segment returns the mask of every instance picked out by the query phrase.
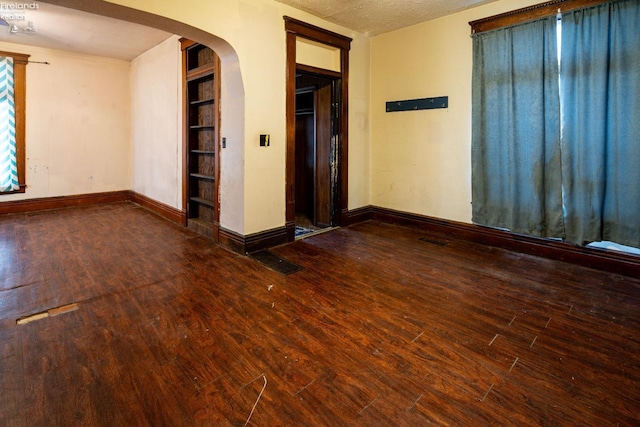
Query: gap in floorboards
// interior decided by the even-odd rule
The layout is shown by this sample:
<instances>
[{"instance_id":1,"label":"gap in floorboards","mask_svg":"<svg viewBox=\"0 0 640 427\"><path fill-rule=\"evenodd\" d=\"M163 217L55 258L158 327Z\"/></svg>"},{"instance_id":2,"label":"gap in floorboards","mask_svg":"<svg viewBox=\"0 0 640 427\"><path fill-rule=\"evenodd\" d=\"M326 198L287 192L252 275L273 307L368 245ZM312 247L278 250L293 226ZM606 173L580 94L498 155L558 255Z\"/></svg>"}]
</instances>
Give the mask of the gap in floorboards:
<instances>
[{"instance_id":1,"label":"gap in floorboards","mask_svg":"<svg viewBox=\"0 0 640 427\"><path fill-rule=\"evenodd\" d=\"M298 271L302 270L302 267L287 260L279 256L268 250L263 250L250 254L250 257L256 260L267 267L281 274L286 275L292 274Z\"/></svg>"},{"instance_id":2,"label":"gap in floorboards","mask_svg":"<svg viewBox=\"0 0 640 427\"><path fill-rule=\"evenodd\" d=\"M446 246L447 244L447 243L431 239L424 237L418 239L418 240L424 243L427 243L439 246Z\"/></svg>"}]
</instances>

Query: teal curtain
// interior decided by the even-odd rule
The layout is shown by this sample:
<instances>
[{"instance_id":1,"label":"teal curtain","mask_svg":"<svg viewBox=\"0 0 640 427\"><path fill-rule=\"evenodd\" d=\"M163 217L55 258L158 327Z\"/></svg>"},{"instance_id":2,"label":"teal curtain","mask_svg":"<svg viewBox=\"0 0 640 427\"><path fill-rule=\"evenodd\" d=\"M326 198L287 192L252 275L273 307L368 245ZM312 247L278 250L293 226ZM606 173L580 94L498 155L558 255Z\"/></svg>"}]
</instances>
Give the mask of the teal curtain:
<instances>
[{"instance_id":1,"label":"teal curtain","mask_svg":"<svg viewBox=\"0 0 640 427\"><path fill-rule=\"evenodd\" d=\"M553 16L545 19L473 35L472 168L472 222L482 225L509 229L513 232L543 237L563 237L563 230L560 151L559 94L557 45L557 18Z\"/></svg>"},{"instance_id":2,"label":"teal curtain","mask_svg":"<svg viewBox=\"0 0 640 427\"><path fill-rule=\"evenodd\" d=\"M14 191L19 190L19 186L17 169L15 119L14 88L13 58L7 57L0 57L0 192Z\"/></svg>"},{"instance_id":3,"label":"teal curtain","mask_svg":"<svg viewBox=\"0 0 640 427\"><path fill-rule=\"evenodd\" d=\"M606 240L640 248L640 2L636 0L625 1L615 1L563 14L562 18L561 85L563 104L563 175L566 215L566 239L577 244Z\"/></svg>"}]
</instances>

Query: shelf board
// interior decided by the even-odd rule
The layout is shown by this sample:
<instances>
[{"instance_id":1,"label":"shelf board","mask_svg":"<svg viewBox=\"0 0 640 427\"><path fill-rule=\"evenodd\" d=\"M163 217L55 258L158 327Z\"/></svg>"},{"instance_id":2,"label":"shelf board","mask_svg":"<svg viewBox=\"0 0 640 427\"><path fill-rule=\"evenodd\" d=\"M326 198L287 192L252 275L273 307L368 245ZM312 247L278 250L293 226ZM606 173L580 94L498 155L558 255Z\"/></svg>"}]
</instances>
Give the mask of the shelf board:
<instances>
[{"instance_id":1,"label":"shelf board","mask_svg":"<svg viewBox=\"0 0 640 427\"><path fill-rule=\"evenodd\" d=\"M197 197L192 197L191 196L190 201L202 204L207 206L214 207L215 207L214 201Z\"/></svg>"},{"instance_id":2,"label":"shelf board","mask_svg":"<svg viewBox=\"0 0 640 427\"><path fill-rule=\"evenodd\" d=\"M207 99L195 100L190 102L190 105L194 105L193 106L211 103L215 103L215 99L213 98L209 98Z\"/></svg>"},{"instance_id":3,"label":"shelf board","mask_svg":"<svg viewBox=\"0 0 640 427\"><path fill-rule=\"evenodd\" d=\"M187 218L189 222L194 222L202 226L209 227L211 227L215 224L211 221L208 221L200 218L198 217Z\"/></svg>"},{"instance_id":4,"label":"shelf board","mask_svg":"<svg viewBox=\"0 0 640 427\"><path fill-rule=\"evenodd\" d=\"M206 221L200 218L188 218L187 223L187 227L192 230L200 234L210 238L214 238L214 229L216 228L216 224L211 221Z\"/></svg>"},{"instance_id":5,"label":"shelf board","mask_svg":"<svg viewBox=\"0 0 640 427\"><path fill-rule=\"evenodd\" d=\"M209 150L191 150L189 151L193 154L200 154L211 155L215 155L215 151Z\"/></svg>"},{"instance_id":6,"label":"shelf board","mask_svg":"<svg viewBox=\"0 0 640 427\"><path fill-rule=\"evenodd\" d=\"M213 176L203 174L195 173L190 173L189 175L192 177L201 179L215 181L215 177Z\"/></svg>"},{"instance_id":7,"label":"shelf board","mask_svg":"<svg viewBox=\"0 0 640 427\"><path fill-rule=\"evenodd\" d=\"M213 125L194 125L188 127L193 130L208 129L213 129L216 127Z\"/></svg>"},{"instance_id":8,"label":"shelf board","mask_svg":"<svg viewBox=\"0 0 640 427\"><path fill-rule=\"evenodd\" d=\"M186 81L189 82L203 78L210 77L212 78L214 74L214 65L212 62L211 64L207 64L187 71L186 76Z\"/></svg>"}]
</instances>

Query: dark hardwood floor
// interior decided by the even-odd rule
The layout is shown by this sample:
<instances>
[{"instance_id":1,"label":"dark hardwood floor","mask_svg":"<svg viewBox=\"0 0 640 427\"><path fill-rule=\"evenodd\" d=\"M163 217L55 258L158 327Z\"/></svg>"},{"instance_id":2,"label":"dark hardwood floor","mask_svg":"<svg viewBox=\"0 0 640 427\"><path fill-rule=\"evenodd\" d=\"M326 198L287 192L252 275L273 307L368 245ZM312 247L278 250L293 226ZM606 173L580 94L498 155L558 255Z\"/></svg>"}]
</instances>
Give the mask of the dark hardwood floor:
<instances>
[{"instance_id":1,"label":"dark hardwood floor","mask_svg":"<svg viewBox=\"0 0 640 427\"><path fill-rule=\"evenodd\" d=\"M284 276L245 256L236 255L187 230L171 224L128 202L108 205L0 217L0 426L221 426L305 426L540 425L625 426L640 425L640 280L593 270L372 221L318 235L272 250L303 270ZM30 321L23 317L39 313L46 317Z\"/></svg>"}]
</instances>

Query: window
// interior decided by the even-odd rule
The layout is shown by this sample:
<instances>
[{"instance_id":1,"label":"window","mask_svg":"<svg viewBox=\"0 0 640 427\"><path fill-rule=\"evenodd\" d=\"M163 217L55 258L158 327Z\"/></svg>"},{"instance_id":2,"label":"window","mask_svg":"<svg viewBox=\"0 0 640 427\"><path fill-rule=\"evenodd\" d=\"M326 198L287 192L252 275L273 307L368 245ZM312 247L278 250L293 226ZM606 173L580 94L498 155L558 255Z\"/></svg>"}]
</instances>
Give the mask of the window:
<instances>
[{"instance_id":1,"label":"window","mask_svg":"<svg viewBox=\"0 0 640 427\"><path fill-rule=\"evenodd\" d=\"M20 54L0 51L0 194L10 194L24 192L26 187L25 178L25 112L26 66L28 62L29 55Z\"/></svg>"},{"instance_id":2,"label":"window","mask_svg":"<svg viewBox=\"0 0 640 427\"><path fill-rule=\"evenodd\" d=\"M473 179L473 219L476 223L543 237L552 237L583 245L599 241L609 241L640 248L640 143L640 127L637 119L640 115L640 62L636 59L640 46L640 36L635 27L640 18L640 3L634 0L614 0L587 7L575 7L561 14L560 38L553 28L557 26L555 14L524 23L500 28L474 35L472 175Z\"/></svg>"}]
</instances>

